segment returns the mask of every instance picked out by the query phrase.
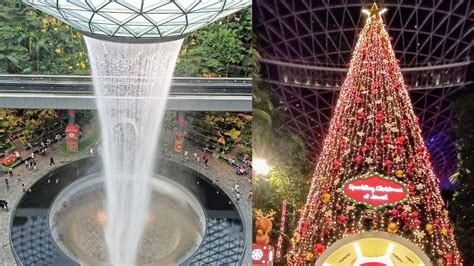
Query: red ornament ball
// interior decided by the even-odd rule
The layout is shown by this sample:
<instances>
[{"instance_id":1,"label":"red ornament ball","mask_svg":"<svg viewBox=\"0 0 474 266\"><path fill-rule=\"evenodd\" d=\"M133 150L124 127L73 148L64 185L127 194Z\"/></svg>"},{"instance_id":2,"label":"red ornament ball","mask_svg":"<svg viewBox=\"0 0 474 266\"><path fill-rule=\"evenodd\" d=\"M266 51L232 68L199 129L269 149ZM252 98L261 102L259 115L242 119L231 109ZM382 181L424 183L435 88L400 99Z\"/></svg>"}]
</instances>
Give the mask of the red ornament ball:
<instances>
[{"instance_id":1,"label":"red ornament ball","mask_svg":"<svg viewBox=\"0 0 474 266\"><path fill-rule=\"evenodd\" d=\"M392 209L391 213L392 217L394 217L398 216L398 210L396 209Z\"/></svg>"},{"instance_id":2,"label":"red ornament ball","mask_svg":"<svg viewBox=\"0 0 474 266\"><path fill-rule=\"evenodd\" d=\"M401 215L403 218L407 218L408 216L408 212L404 211L401 213Z\"/></svg>"},{"instance_id":3,"label":"red ornament ball","mask_svg":"<svg viewBox=\"0 0 474 266\"><path fill-rule=\"evenodd\" d=\"M375 143L375 138L371 136L370 135L367 139L367 143L371 145Z\"/></svg>"},{"instance_id":4,"label":"red ornament ball","mask_svg":"<svg viewBox=\"0 0 474 266\"><path fill-rule=\"evenodd\" d=\"M390 141L390 136L388 135L384 135L383 138L384 143L389 143Z\"/></svg>"},{"instance_id":5,"label":"red ornament ball","mask_svg":"<svg viewBox=\"0 0 474 266\"><path fill-rule=\"evenodd\" d=\"M392 161L390 160L386 160L385 163L385 167L387 168L391 168L392 164Z\"/></svg>"},{"instance_id":6,"label":"red ornament ball","mask_svg":"<svg viewBox=\"0 0 474 266\"><path fill-rule=\"evenodd\" d=\"M417 152L419 153L423 153L424 152L424 148L423 145L419 145L417 148Z\"/></svg>"},{"instance_id":7,"label":"red ornament ball","mask_svg":"<svg viewBox=\"0 0 474 266\"><path fill-rule=\"evenodd\" d=\"M320 254L324 252L325 250L325 246L323 244L319 243L315 245L314 248L314 252Z\"/></svg>"},{"instance_id":8,"label":"red ornament ball","mask_svg":"<svg viewBox=\"0 0 474 266\"><path fill-rule=\"evenodd\" d=\"M411 214L411 215L413 218L417 218L419 214L418 213L417 211L413 211Z\"/></svg>"},{"instance_id":9,"label":"red ornament ball","mask_svg":"<svg viewBox=\"0 0 474 266\"><path fill-rule=\"evenodd\" d=\"M347 218L343 215L340 215L338 218L338 223L340 224L344 224Z\"/></svg>"},{"instance_id":10,"label":"red ornament ball","mask_svg":"<svg viewBox=\"0 0 474 266\"><path fill-rule=\"evenodd\" d=\"M357 113L357 117L359 120L363 120L365 117L365 113L363 112L359 112Z\"/></svg>"},{"instance_id":11,"label":"red ornament ball","mask_svg":"<svg viewBox=\"0 0 474 266\"><path fill-rule=\"evenodd\" d=\"M453 258L453 257L452 253L446 253L445 256L446 261L449 263L451 263Z\"/></svg>"},{"instance_id":12,"label":"red ornament ball","mask_svg":"<svg viewBox=\"0 0 474 266\"><path fill-rule=\"evenodd\" d=\"M357 165L361 165L363 162L363 157L361 156L356 156L355 161L355 162Z\"/></svg>"},{"instance_id":13,"label":"red ornament ball","mask_svg":"<svg viewBox=\"0 0 474 266\"><path fill-rule=\"evenodd\" d=\"M397 144L400 145L404 145L406 140L407 139L403 136L399 136L398 138L397 136Z\"/></svg>"},{"instance_id":14,"label":"red ornament ball","mask_svg":"<svg viewBox=\"0 0 474 266\"><path fill-rule=\"evenodd\" d=\"M379 111L380 112L377 112L376 116L376 120L380 122L384 120L384 116L383 112Z\"/></svg>"}]
</instances>

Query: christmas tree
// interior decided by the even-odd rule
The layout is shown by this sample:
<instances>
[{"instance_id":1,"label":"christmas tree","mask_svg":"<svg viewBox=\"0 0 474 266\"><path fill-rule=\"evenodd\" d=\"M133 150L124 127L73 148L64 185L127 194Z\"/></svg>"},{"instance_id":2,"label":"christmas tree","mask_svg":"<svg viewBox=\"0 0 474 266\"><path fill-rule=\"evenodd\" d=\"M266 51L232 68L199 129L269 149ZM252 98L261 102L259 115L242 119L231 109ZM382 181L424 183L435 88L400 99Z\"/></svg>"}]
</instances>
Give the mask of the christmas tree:
<instances>
[{"instance_id":1,"label":"christmas tree","mask_svg":"<svg viewBox=\"0 0 474 266\"><path fill-rule=\"evenodd\" d=\"M390 39L376 5L374 4L356 45L346 79L342 86L340 95L314 174L305 206L300 211L300 219L291 242L291 247L287 256L289 265L301 265L313 263L334 243L346 237L366 232L385 232L384 234L400 236L417 246L434 265L458 265L462 263L453 235L453 230L439 190L439 182L433 171L429 156L422 137L418 120L414 113L406 86L403 80L398 61L390 44Z\"/></svg>"}]
</instances>

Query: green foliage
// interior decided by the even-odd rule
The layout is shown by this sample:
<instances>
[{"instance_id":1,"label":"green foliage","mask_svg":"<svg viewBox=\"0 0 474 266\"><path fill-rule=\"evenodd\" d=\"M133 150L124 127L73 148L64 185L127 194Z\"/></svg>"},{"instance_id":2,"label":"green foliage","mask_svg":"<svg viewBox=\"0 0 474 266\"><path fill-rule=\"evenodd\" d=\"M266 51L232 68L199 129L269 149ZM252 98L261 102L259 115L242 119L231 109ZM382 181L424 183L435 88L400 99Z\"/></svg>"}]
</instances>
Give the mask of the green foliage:
<instances>
[{"instance_id":1,"label":"green foliage","mask_svg":"<svg viewBox=\"0 0 474 266\"><path fill-rule=\"evenodd\" d=\"M35 73L52 74L88 74L88 70L86 49L80 34L67 25L24 4L20 1L12 0L6 0L2 2L0 12L0 73L21 74L31 74Z\"/></svg>"},{"instance_id":2,"label":"green foliage","mask_svg":"<svg viewBox=\"0 0 474 266\"><path fill-rule=\"evenodd\" d=\"M249 8L237 13L229 16L215 23L209 25L191 34L184 42L175 71L175 76L237 76L241 77L249 76L251 71L252 61L250 45L252 38L251 9Z\"/></svg>"},{"instance_id":3,"label":"green foliage","mask_svg":"<svg viewBox=\"0 0 474 266\"><path fill-rule=\"evenodd\" d=\"M38 138L42 133L42 129L49 128L57 121L58 115L57 111L49 109L41 110L37 110L29 109L25 110L15 109L0 109L0 144L5 145L9 145L10 141L9 139L10 134L19 134L24 142Z\"/></svg>"},{"instance_id":4,"label":"green foliage","mask_svg":"<svg viewBox=\"0 0 474 266\"><path fill-rule=\"evenodd\" d=\"M474 229L473 225L474 217L474 185L474 118L474 94L461 97L455 104L455 107L457 112L458 120L455 127L458 143L460 147L459 153L460 163L459 173L456 178L457 186L457 190L454 196L451 213L453 219L456 227L457 241L464 260L464 265L474 265L474 234Z\"/></svg>"},{"instance_id":5,"label":"green foliage","mask_svg":"<svg viewBox=\"0 0 474 266\"><path fill-rule=\"evenodd\" d=\"M235 145L240 144L247 147L251 147L251 136L252 132L251 129L252 115L244 113L214 112L195 112L186 114L192 128L200 133L209 137L209 139L215 140L219 137L224 137L226 144L226 149L232 149Z\"/></svg>"},{"instance_id":6,"label":"green foliage","mask_svg":"<svg viewBox=\"0 0 474 266\"><path fill-rule=\"evenodd\" d=\"M285 233L290 234L294 229L298 220L298 210L304 205L309 186L308 181L310 177L311 169L310 157L305 144L303 140L287 130L283 125L285 107L278 104L278 101L272 92L257 81L257 77L254 78L253 99L253 114L254 118L253 135L253 150L254 158L266 159L272 169L267 177L255 174L253 178L254 189L253 206L264 210L268 210L272 209L277 210L276 226L274 226L273 233L277 233L282 201L287 199L287 224ZM272 237L272 243L276 244L276 237ZM255 73L258 73L258 64L255 68ZM258 57L256 51L254 56Z\"/></svg>"},{"instance_id":7,"label":"green foliage","mask_svg":"<svg viewBox=\"0 0 474 266\"><path fill-rule=\"evenodd\" d=\"M0 5L0 73L19 74L75 74L86 75L90 73L86 48L81 34L62 22L30 7L17 0L4 0ZM186 39L177 64L176 71L176 76L249 76L252 62L250 47L252 35L251 12L249 8L236 14L231 15L215 23L209 25L193 33Z\"/></svg>"}]
</instances>

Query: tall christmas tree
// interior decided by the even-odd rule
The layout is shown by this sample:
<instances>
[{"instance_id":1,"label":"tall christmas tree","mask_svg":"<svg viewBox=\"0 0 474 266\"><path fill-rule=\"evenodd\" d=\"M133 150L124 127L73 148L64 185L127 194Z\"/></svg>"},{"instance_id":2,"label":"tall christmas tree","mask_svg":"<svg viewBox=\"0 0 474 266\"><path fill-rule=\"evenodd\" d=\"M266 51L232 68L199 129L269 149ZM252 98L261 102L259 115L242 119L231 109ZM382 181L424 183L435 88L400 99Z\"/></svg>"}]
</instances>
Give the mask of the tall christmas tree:
<instances>
[{"instance_id":1,"label":"tall christmas tree","mask_svg":"<svg viewBox=\"0 0 474 266\"><path fill-rule=\"evenodd\" d=\"M434 265L461 265L461 258L454 239L452 227L439 190L439 182L433 171L429 156L422 137L418 120L414 113L404 81L387 32L375 3L361 32L351 60L348 75L341 89L341 93L314 174L305 206L300 210L301 217L291 243L291 247L287 256L289 265L302 265L314 263L332 244L346 237L366 232L381 231L390 236L397 235L416 245Z\"/></svg>"}]
</instances>

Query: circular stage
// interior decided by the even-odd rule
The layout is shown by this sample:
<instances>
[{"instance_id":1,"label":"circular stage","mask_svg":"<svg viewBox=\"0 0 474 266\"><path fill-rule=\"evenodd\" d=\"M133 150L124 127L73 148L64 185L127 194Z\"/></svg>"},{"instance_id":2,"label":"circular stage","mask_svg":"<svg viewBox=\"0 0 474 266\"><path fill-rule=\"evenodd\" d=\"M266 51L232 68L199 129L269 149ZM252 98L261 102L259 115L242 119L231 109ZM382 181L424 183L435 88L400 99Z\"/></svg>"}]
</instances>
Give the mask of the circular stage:
<instances>
[{"instance_id":1,"label":"circular stage","mask_svg":"<svg viewBox=\"0 0 474 266\"><path fill-rule=\"evenodd\" d=\"M160 159L156 162L157 170L151 183L153 200L146 221L145 231L138 254L139 265L174 264L186 265L193 264L239 264L243 256L245 243L243 222L238 211L228 195L203 175L185 166L166 159ZM100 161L94 157L76 161L56 169L39 179L31 188L32 192L26 194L21 198L12 215L11 234L11 245L17 262L24 265L36 264L59 265L107 265L107 251L103 236L103 225L106 221L107 215L103 205L105 196Z\"/></svg>"}]
</instances>

